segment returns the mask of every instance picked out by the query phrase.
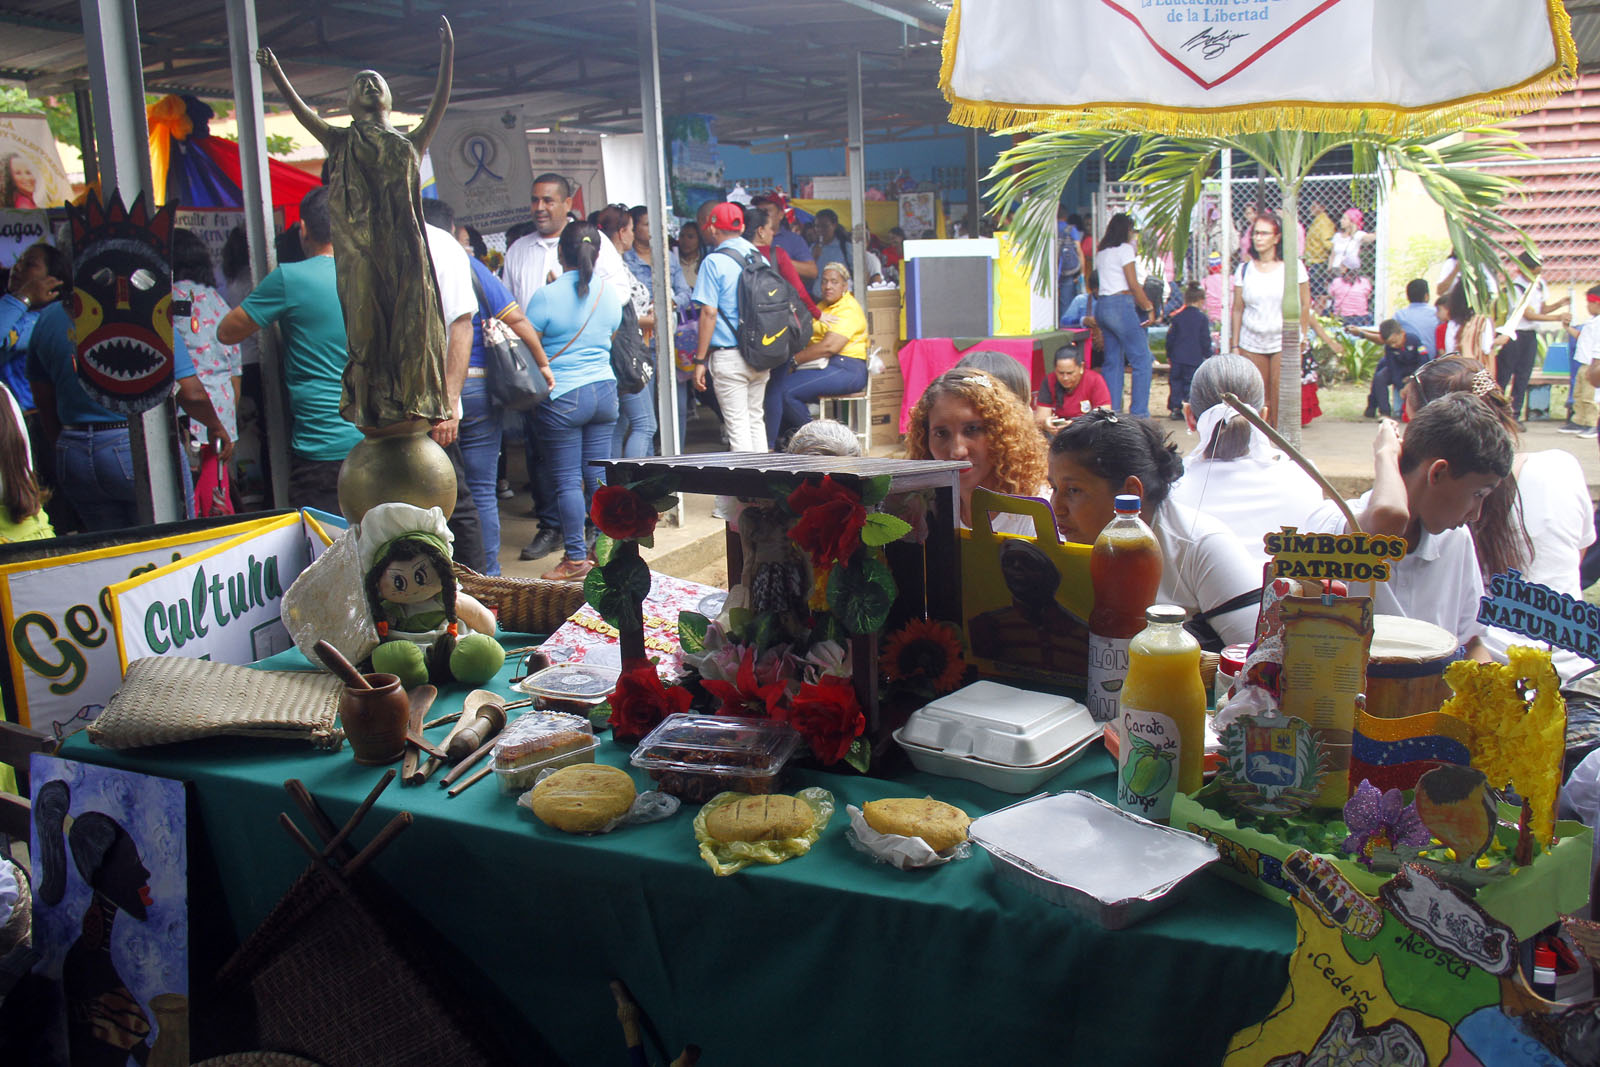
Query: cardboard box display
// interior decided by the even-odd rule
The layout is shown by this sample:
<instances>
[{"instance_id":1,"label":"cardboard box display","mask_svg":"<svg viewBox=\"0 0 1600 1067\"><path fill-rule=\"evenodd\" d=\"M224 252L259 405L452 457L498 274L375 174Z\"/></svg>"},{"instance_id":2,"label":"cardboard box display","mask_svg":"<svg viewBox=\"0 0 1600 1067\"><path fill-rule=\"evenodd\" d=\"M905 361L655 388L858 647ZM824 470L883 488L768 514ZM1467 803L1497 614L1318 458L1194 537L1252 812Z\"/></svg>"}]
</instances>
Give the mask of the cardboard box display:
<instances>
[{"instance_id":1,"label":"cardboard box display","mask_svg":"<svg viewBox=\"0 0 1600 1067\"><path fill-rule=\"evenodd\" d=\"M1593 830L1579 822L1563 820L1557 822L1554 848L1536 857L1533 864L1506 877L1500 877L1479 889L1474 898L1490 915L1511 927L1518 939L1527 939L1565 914L1576 912L1589 898ZM1223 859L1210 870L1278 904L1290 904L1289 884L1282 874L1282 863L1299 847L1253 828L1241 826L1180 792L1173 800L1170 825L1203 836L1217 845ZM1374 898L1391 873L1370 871L1357 861L1324 856L1361 892ZM1500 818L1515 825L1519 810L1502 804ZM1515 831L1500 827L1501 842L1514 846Z\"/></svg>"}]
</instances>

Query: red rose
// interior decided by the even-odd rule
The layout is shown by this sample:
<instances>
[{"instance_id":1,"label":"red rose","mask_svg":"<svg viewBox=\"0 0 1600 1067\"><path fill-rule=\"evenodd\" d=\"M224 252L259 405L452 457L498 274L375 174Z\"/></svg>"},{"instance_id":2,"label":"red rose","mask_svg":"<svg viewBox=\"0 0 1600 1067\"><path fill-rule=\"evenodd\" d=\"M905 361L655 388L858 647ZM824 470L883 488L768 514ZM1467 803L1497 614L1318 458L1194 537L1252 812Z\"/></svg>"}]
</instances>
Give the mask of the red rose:
<instances>
[{"instance_id":1,"label":"red rose","mask_svg":"<svg viewBox=\"0 0 1600 1067\"><path fill-rule=\"evenodd\" d=\"M775 680L765 685L759 684L754 670L755 652L753 645L744 649L734 683L712 679L702 679L701 684L710 693L722 702L717 714L723 715L761 717L778 715L786 688L785 681Z\"/></svg>"},{"instance_id":2,"label":"red rose","mask_svg":"<svg viewBox=\"0 0 1600 1067\"><path fill-rule=\"evenodd\" d=\"M859 548L861 531L868 515L859 494L825 476L820 483L804 483L788 496L789 508L801 517L788 533L791 539L810 554L815 567L820 568L848 560Z\"/></svg>"},{"instance_id":3,"label":"red rose","mask_svg":"<svg viewBox=\"0 0 1600 1067\"><path fill-rule=\"evenodd\" d=\"M608 485L598 489L593 496L591 508L591 519L600 531L615 540L637 540L650 536L656 527L658 515L654 507L640 494L625 487Z\"/></svg>"},{"instance_id":4,"label":"red rose","mask_svg":"<svg viewBox=\"0 0 1600 1067\"><path fill-rule=\"evenodd\" d=\"M688 711L692 695L682 686L664 687L654 665L648 662L636 662L622 673L610 698L611 714L608 721L618 741L637 741L670 714Z\"/></svg>"},{"instance_id":5,"label":"red rose","mask_svg":"<svg viewBox=\"0 0 1600 1067\"><path fill-rule=\"evenodd\" d=\"M803 684L786 711L781 709L774 716L788 722L804 739L816 757L825 765L837 763L847 754L853 741L863 733L866 723L851 680L836 676L824 676L818 685Z\"/></svg>"}]
</instances>

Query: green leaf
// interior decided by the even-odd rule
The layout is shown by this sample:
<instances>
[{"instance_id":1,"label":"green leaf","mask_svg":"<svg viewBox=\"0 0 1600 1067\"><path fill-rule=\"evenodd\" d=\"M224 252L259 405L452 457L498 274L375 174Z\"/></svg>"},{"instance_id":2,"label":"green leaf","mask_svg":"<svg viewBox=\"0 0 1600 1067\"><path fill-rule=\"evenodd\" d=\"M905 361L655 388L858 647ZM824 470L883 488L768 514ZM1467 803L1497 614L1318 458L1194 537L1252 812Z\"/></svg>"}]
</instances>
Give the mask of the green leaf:
<instances>
[{"instance_id":1,"label":"green leaf","mask_svg":"<svg viewBox=\"0 0 1600 1067\"><path fill-rule=\"evenodd\" d=\"M728 610L728 621L727 630L728 634L744 643L748 643L747 631L752 619L752 615L748 608L736 607Z\"/></svg>"},{"instance_id":2,"label":"green leaf","mask_svg":"<svg viewBox=\"0 0 1600 1067\"><path fill-rule=\"evenodd\" d=\"M603 533L597 533L595 548L595 552L597 564L602 567L610 563L616 551L618 543L611 537Z\"/></svg>"},{"instance_id":3,"label":"green leaf","mask_svg":"<svg viewBox=\"0 0 1600 1067\"><path fill-rule=\"evenodd\" d=\"M853 634L867 634L880 630L886 621L896 593L896 586L889 568L879 561L860 555L847 566L834 566L829 578L827 596L829 607L845 630Z\"/></svg>"},{"instance_id":4,"label":"green leaf","mask_svg":"<svg viewBox=\"0 0 1600 1067\"><path fill-rule=\"evenodd\" d=\"M873 513L868 515L861 533L861 541L868 546L877 547L889 544L900 539L912 530L910 524L903 519L883 513Z\"/></svg>"},{"instance_id":5,"label":"green leaf","mask_svg":"<svg viewBox=\"0 0 1600 1067\"><path fill-rule=\"evenodd\" d=\"M678 497L675 495L668 495L656 499L652 501L652 507L659 513L666 513L670 511L678 505Z\"/></svg>"},{"instance_id":6,"label":"green leaf","mask_svg":"<svg viewBox=\"0 0 1600 1067\"><path fill-rule=\"evenodd\" d=\"M597 732L609 728L609 718L612 710L609 701L600 704L589 711L588 717L592 727Z\"/></svg>"},{"instance_id":7,"label":"green leaf","mask_svg":"<svg viewBox=\"0 0 1600 1067\"><path fill-rule=\"evenodd\" d=\"M859 772L866 775L869 770L871 751L871 744L866 738L858 737L852 743L849 749L844 756L844 761Z\"/></svg>"},{"instance_id":8,"label":"green leaf","mask_svg":"<svg viewBox=\"0 0 1600 1067\"><path fill-rule=\"evenodd\" d=\"M678 637L683 651L693 654L702 653L705 648L705 638L708 631L709 621L706 616L693 611L680 611L678 623Z\"/></svg>"},{"instance_id":9,"label":"green leaf","mask_svg":"<svg viewBox=\"0 0 1600 1067\"><path fill-rule=\"evenodd\" d=\"M634 552L616 555L608 565L594 567L585 579L584 588L586 598L608 623L624 631L642 628L642 603L650 588L651 578L649 568Z\"/></svg>"},{"instance_id":10,"label":"green leaf","mask_svg":"<svg viewBox=\"0 0 1600 1067\"><path fill-rule=\"evenodd\" d=\"M640 547L647 548L654 548L654 535L651 533L635 540L635 544Z\"/></svg>"},{"instance_id":11,"label":"green leaf","mask_svg":"<svg viewBox=\"0 0 1600 1067\"><path fill-rule=\"evenodd\" d=\"M862 480L862 503L869 507L873 506L881 502L888 494L892 480L889 475L880 475Z\"/></svg>"},{"instance_id":12,"label":"green leaf","mask_svg":"<svg viewBox=\"0 0 1600 1067\"><path fill-rule=\"evenodd\" d=\"M766 650L773 645L778 623L774 615L770 613L764 613L754 617L750 628L749 643L759 650Z\"/></svg>"}]
</instances>

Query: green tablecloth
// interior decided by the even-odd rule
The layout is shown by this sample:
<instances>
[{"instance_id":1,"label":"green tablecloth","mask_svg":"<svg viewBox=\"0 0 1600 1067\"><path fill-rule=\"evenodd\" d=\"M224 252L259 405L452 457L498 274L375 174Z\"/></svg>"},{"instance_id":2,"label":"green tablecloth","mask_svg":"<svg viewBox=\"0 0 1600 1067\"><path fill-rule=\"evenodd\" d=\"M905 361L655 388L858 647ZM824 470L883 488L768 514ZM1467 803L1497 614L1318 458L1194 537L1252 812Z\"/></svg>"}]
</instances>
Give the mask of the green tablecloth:
<instances>
[{"instance_id":1,"label":"green tablecloth","mask_svg":"<svg viewBox=\"0 0 1600 1067\"><path fill-rule=\"evenodd\" d=\"M843 806L888 796L933 795L979 815L1019 799L966 782L915 773L898 782L803 771L795 784L831 788L839 808L813 852L787 863L717 879L697 856L690 804L668 821L594 837L572 837L543 826L488 779L451 801L433 781L415 789L391 785L356 835L359 845L402 808L416 820L375 863L380 879L432 922L477 972L456 976L467 989L491 983L522 1016L504 1021L506 1033L537 1031L541 1043L572 1064L625 1063L608 980L624 979L672 1052L697 1042L709 1063L1199 1064L1219 1061L1229 1034L1267 1014L1284 987L1295 932L1290 912L1210 875L1198 876L1168 911L1115 933L998 881L984 853L930 871L902 873L850 849ZM215 865L235 931L241 938L259 924L307 862L275 822L287 810L309 831L281 784L299 777L337 823L345 819L383 773L338 754L272 742L214 741L129 752L99 750L82 733L65 743L64 756L193 782L191 813L203 832L191 886ZM1047 785L1112 793L1113 763L1099 748ZM597 752L601 762L627 767L627 751L608 738ZM442 693L430 718L459 706L462 688ZM192 887L191 912L207 903L201 890ZM292 652L262 666L305 662ZM489 688L507 692L510 667Z\"/></svg>"}]
</instances>

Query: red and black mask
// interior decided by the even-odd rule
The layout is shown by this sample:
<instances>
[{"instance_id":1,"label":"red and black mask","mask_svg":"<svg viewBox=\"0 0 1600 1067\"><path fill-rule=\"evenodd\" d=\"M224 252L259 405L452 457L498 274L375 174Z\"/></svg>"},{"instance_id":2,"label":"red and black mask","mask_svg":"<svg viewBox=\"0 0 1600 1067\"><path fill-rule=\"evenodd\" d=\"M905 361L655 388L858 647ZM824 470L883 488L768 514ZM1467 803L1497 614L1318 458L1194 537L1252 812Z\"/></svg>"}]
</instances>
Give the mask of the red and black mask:
<instances>
[{"instance_id":1,"label":"red and black mask","mask_svg":"<svg viewBox=\"0 0 1600 1067\"><path fill-rule=\"evenodd\" d=\"M112 410L134 414L155 406L166 397L174 377L172 310L171 251L174 208L169 204L149 214L142 195L126 210L117 192L104 207L92 191L83 208L69 207L73 234L73 291L67 302L73 321L79 379L93 399Z\"/></svg>"}]
</instances>

